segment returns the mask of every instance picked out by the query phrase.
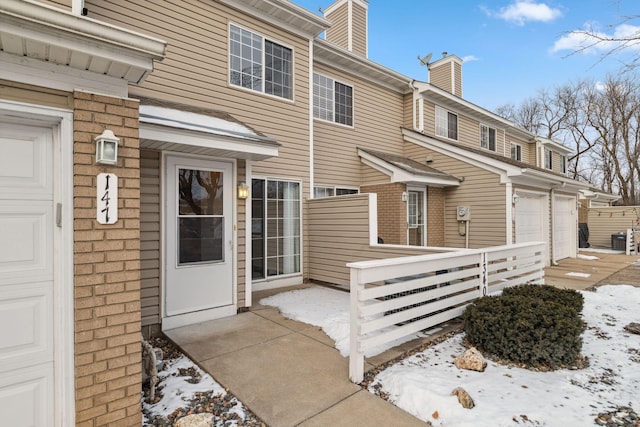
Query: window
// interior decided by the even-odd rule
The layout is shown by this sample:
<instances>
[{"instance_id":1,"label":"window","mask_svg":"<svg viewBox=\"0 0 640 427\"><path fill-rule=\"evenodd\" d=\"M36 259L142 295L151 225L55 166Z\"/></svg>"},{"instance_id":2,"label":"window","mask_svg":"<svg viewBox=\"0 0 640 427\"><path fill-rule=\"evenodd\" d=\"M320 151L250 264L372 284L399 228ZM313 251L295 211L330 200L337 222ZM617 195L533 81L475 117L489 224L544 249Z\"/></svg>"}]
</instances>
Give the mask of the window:
<instances>
[{"instance_id":1,"label":"window","mask_svg":"<svg viewBox=\"0 0 640 427\"><path fill-rule=\"evenodd\" d=\"M450 112L439 107L436 107L436 135L444 137L455 140L459 139L458 138L458 133L457 124L458 118L456 114Z\"/></svg>"},{"instance_id":2,"label":"window","mask_svg":"<svg viewBox=\"0 0 640 427\"><path fill-rule=\"evenodd\" d=\"M565 155L560 155L560 167L561 173L562 173L566 174L567 170L567 160Z\"/></svg>"},{"instance_id":3,"label":"window","mask_svg":"<svg viewBox=\"0 0 640 427\"><path fill-rule=\"evenodd\" d=\"M328 77L314 73L314 83L313 87L314 95L314 117L320 119L342 124L349 126L353 126L353 91L352 87L338 82Z\"/></svg>"},{"instance_id":4,"label":"window","mask_svg":"<svg viewBox=\"0 0 640 427\"><path fill-rule=\"evenodd\" d=\"M337 196L352 194L358 194L359 190L352 188L344 188L329 186L314 186L314 193L313 191L314 198L321 198Z\"/></svg>"},{"instance_id":5,"label":"window","mask_svg":"<svg viewBox=\"0 0 640 427\"><path fill-rule=\"evenodd\" d=\"M496 151L496 129L483 125L481 125L481 147L492 151Z\"/></svg>"},{"instance_id":6,"label":"window","mask_svg":"<svg viewBox=\"0 0 640 427\"><path fill-rule=\"evenodd\" d=\"M545 156L545 168L550 170L553 169L553 153L551 150L547 149L546 148L544 152Z\"/></svg>"},{"instance_id":7,"label":"window","mask_svg":"<svg viewBox=\"0 0 640 427\"><path fill-rule=\"evenodd\" d=\"M511 150L511 159L519 161L522 161L522 149L521 145L512 143L510 144Z\"/></svg>"},{"instance_id":8,"label":"window","mask_svg":"<svg viewBox=\"0 0 640 427\"><path fill-rule=\"evenodd\" d=\"M292 50L245 29L230 24L230 54L229 58L230 70L230 84L291 100L293 95L292 84L293 80L292 71Z\"/></svg>"},{"instance_id":9,"label":"window","mask_svg":"<svg viewBox=\"0 0 640 427\"><path fill-rule=\"evenodd\" d=\"M301 272L301 249L300 232L301 228L300 209L300 183L296 182L264 179L252 179L252 270L253 280Z\"/></svg>"}]
</instances>

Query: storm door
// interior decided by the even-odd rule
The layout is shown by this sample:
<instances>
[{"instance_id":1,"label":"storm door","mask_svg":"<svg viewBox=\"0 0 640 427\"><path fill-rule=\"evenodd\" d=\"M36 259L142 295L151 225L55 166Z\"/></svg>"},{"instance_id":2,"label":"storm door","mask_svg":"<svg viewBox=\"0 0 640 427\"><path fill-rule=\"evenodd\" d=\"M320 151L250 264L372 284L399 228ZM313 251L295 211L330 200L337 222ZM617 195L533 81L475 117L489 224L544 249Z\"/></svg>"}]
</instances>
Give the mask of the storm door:
<instances>
[{"instance_id":1,"label":"storm door","mask_svg":"<svg viewBox=\"0 0 640 427\"><path fill-rule=\"evenodd\" d=\"M167 157L165 178L166 186L166 210L165 297L166 316L170 316L217 308L233 304L233 259L232 204L233 200L232 183L232 164L206 160L175 157Z\"/></svg>"}]
</instances>

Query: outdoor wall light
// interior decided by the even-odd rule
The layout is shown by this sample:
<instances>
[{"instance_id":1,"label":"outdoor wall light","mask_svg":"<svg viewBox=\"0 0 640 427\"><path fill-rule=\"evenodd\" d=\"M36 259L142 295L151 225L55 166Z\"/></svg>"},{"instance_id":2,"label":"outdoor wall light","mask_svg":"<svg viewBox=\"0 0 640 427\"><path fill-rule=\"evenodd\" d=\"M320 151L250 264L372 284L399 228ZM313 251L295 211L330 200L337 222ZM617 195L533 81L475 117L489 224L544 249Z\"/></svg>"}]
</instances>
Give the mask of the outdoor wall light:
<instances>
[{"instance_id":1,"label":"outdoor wall light","mask_svg":"<svg viewBox=\"0 0 640 427\"><path fill-rule=\"evenodd\" d=\"M238 198L241 199L247 199L249 196L249 191L248 187L245 182L241 182L238 186Z\"/></svg>"},{"instance_id":2,"label":"outdoor wall light","mask_svg":"<svg viewBox=\"0 0 640 427\"><path fill-rule=\"evenodd\" d=\"M111 130L105 129L102 134L95 138L96 146L96 163L100 164L113 165L117 165L117 152L120 141Z\"/></svg>"},{"instance_id":3,"label":"outdoor wall light","mask_svg":"<svg viewBox=\"0 0 640 427\"><path fill-rule=\"evenodd\" d=\"M512 202L513 204L517 204L519 200L519 196L516 194L515 193L512 197Z\"/></svg>"}]
</instances>

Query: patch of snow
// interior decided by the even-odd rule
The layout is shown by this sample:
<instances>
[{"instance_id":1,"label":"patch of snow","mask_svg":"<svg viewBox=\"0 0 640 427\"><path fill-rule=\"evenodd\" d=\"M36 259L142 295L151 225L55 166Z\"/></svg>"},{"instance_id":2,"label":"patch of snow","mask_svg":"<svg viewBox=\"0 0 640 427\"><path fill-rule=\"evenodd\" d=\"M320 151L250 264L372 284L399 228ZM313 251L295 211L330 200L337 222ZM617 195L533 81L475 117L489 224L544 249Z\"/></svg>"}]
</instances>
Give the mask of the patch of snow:
<instances>
[{"instance_id":1,"label":"patch of snow","mask_svg":"<svg viewBox=\"0 0 640 427\"><path fill-rule=\"evenodd\" d=\"M143 401L145 408L157 415L168 416L178 409L184 407L186 403L195 398L195 394L199 392L212 392L215 394L226 395L226 391L208 374L203 371L187 357L183 355L181 357L168 361L167 366L162 370L158 372L158 388L162 387L162 399L153 405ZM200 381L194 384L187 381L193 377L180 375L180 369L194 369L200 376Z\"/></svg>"},{"instance_id":2,"label":"patch of snow","mask_svg":"<svg viewBox=\"0 0 640 427\"><path fill-rule=\"evenodd\" d=\"M626 252L624 251L616 250L600 248L580 248L579 251L582 252L592 252L610 254L623 254Z\"/></svg>"},{"instance_id":3,"label":"patch of snow","mask_svg":"<svg viewBox=\"0 0 640 427\"><path fill-rule=\"evenodd\" d=\"M577 257L578 259L589 260L596 260L600 259L599 257L595 256L580 254L578 254Z\"/></svg>"},{"instance_id":4,"label":"patch of snow","mask_svg":"<svg viewBox=\"0 0 640 427\"><path fill-rule=\"evenodd\" d=\"M335 341L335 348L339 350L340 354L345 357L349 355L350 347L350 308L349 294L342 291L319 287L309 288L285 292L260 300L260 304L277 307L285 317L320 327L325 333ZM365 356L370 357L381 353L388 349L423 335L414 334L374 348L365 353ZM385 331L395 329L390 327L380 331Z\"/></svg>"},{"instance_id":5,"label":"patch of snow","mask_svg":"<svg viewBox=\"0 0 640 427\"><path fill-rule=\"evenodd\" d=\"M461 354L465 349L462 345L463 333L440 344L405 359L379 373L369 389L377 387L388 395L390 401L415 416L436 426L515 426L519 424L549 426L593 425L594 418L600 412L614 408L618 405L629 406L634 401L637 407L637 392L640 388L640 371L636 353L640 348L640 336L625 333L623 327L630 322L638 320L638 308L640 304L640 289L627 285L610 285L599 287L596 292L582 291L586 302L582 313L588 329L584 332L582 354L589 358L590 367L580 370L560 370L553 372L536 372L524 369L503 366L490 362L484 373L460 370L455 367L452 356ZM470 410L462 407L450 392L457 387L463 387L475 401L476 407Z\"/></svg>"},{"instance_id":6,"label":"patch of snow","mask_svg":"<svg viewBox=\"0 0 640 427\"><path fill-rule=\"evenodd\" d=\"M567 273L564 275L576 277L587 278L591 276L592 275L588 273L571 272Z\"/></svg>"}]
</instances>

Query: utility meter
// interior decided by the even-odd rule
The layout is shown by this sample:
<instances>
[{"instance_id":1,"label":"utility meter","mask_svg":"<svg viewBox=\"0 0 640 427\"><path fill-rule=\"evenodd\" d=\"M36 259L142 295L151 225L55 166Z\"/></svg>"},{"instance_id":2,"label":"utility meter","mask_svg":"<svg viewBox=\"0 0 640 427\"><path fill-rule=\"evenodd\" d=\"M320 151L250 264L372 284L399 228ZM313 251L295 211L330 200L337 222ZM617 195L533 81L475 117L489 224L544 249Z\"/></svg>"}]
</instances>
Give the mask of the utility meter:
<instances>
[{"instance_id":1,"label":"utility meter","mask_svg":"<svg viewBox=\"0 0 640 427\"><path fill-rule=\"evenodd\" d=\"M460 221L469 221L470 219L470 208L468 207L462 206L458 206L456 210L457 216L457 220Z\"/></svg>"}]
</instances>

